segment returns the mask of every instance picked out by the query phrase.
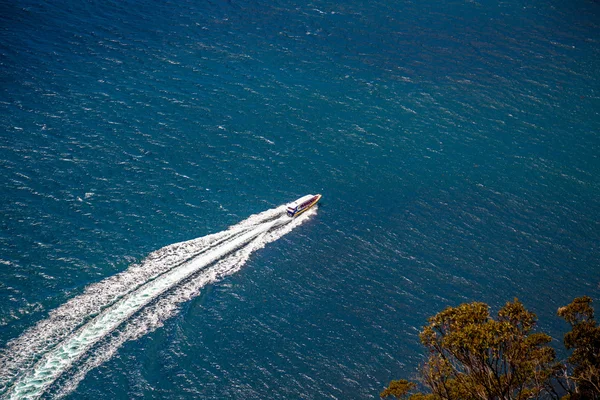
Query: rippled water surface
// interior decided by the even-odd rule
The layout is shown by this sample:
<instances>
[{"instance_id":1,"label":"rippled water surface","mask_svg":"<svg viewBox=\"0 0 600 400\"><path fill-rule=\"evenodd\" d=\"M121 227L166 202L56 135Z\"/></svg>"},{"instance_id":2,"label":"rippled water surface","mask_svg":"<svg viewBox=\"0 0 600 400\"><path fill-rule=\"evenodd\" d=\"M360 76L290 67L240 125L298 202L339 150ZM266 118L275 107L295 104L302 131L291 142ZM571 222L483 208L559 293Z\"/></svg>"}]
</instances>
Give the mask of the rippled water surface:
<instances>
[{"instance_id":1,"label":"rippled water surface","mask_svg":"<svg viewBox=\"0 0 600 400\"><path fill-rule=\"evenodd\" d=\"M600 300L600 3L589 0L537 2L510 1L367 1L331 2L198 1L46 2L6 1L0 8L0 353L23 360L11 379L3 378L0 396L11 397L17 385L53 356L39 346L17 351L13 347L45 323L69 325L60 340L74 339L106 314L122 325L96 330L94 343L66 342L82 354L42 391L42 397L95 398L375 398L389 379L412 376L424 355L417 336L427 317L447 306L473 300L486 301L495 309L516 296L539 315L541 327L560 341L566 328L555 316L556 308L585 293ZM132 289L183 265L214 244L221 251L251 229L247 240L206 272L180 281L133 314L109 314L118 301L133 302ZM319 209L285 232L272 233L261 219L283 204L310 192L324 194Z\"/></svg>"}]
</instances>

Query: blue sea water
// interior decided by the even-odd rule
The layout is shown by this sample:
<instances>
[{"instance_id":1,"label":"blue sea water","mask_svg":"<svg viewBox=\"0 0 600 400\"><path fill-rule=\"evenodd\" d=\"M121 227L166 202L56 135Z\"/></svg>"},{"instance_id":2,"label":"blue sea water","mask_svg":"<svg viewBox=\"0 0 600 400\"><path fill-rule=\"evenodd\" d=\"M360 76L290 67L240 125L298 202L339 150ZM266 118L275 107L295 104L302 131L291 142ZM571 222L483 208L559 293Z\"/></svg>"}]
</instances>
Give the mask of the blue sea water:
<instances>
[{"instance_id":1,"label":"blue sea water","mask_svg":"<svg viewBox=\"0 0 600 400\"><path fill-rule=\"evenodd\" d=\"M0 3L0 350L92 284L123 271L163 246L219 232L249 217L312 192L325 195L317 213L285 235L253 253L240 271L207 285L155 329L118 347L112 356L77 381L68 370L42 396L50 398L67 393L67 398L375 398L390 379L413 376L425 355L417 336L427 317L450 305L476 300L488 302L493 311L516 296L540 316L540 328L552 334L559 350L566 327L555 315L557 308L584 294L600 300L600 4L596 1L340 1L194 1L48 2L33 0Z\"/></svg>"}]
</instances>

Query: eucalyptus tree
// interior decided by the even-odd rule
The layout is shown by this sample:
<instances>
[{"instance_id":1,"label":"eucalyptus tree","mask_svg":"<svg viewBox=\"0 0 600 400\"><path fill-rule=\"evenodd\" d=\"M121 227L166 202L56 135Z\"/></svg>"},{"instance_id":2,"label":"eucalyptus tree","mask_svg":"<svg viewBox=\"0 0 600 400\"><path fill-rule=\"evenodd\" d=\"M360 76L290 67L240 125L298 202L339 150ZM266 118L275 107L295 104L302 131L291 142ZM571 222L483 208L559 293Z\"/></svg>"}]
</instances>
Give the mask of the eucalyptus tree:
<instances>
[{"instance_id":1,"label":"eucalyptus tree","mask_svg":"<svg viewBox=\"0 0 600 400\"><path fill-rule=\"evenodd\" d=\"M593 400L600 399L600 329L594 318L594 310L591 305L593 301L588 295L575 299L572 303L564 307L559 308L558 315L565 319L571 326L571 331L564 335L564 346L572 352L565 366L564 378L560 381L565 383L563 387L570 393L564 399L577 400Z\"/></svg>"},{"instance_id":2,"label":"eucalyptus tree","mask_svg":"<svg viewBox=\"0 0 600 400\"><path fill-rule=\"evenodd\" d=\"M516 400L535 399L548 396L558 398L549 380L557 371L554 349L548 346L552 338L546 334L534 332L537 320L536 315L526 310L522 303L516 299L501 307L496 318L490 317L489 306L480 302L467 303L456 307L449 307L429 319L429 323L420 334L420 339L430 354L420 373L421 382L431 393L413 393L416 387L414 383L404 380L394 381L381 393L382 397L394 396L399 399L422 400Z\"/></svg>"}]
</instances>

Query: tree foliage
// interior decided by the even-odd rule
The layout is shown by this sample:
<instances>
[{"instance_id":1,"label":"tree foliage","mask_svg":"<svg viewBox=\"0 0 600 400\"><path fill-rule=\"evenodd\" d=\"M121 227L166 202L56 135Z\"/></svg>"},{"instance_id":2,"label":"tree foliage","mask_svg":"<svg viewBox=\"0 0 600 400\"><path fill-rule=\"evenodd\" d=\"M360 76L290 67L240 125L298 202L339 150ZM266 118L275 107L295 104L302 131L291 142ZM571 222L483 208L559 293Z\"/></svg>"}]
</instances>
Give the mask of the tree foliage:
<instances>
[{"instance_id":1,"label":"tree foliage","mask_svg":"<svg viewBox=\"0 0 600 400\"><path fill-rule=\"evenodd\" d=\"M420 372L420 382L430 393L415 392L416 384L405 380L393 381L379 396L413 400L501 400L558 399L561 389L568 400L600 399L600 328L596 325L590 297L582 297L575 300L569 305L558 310L558 314L571 325L572 331L565 335L564 345L573 351L566 364L555 362L555 350L549 346L551 339L547 334L534 332L537 320L536 315L530 312L516 299L502 307L495 318L491 317L486 303L475 302L447 308L430 319L420 335L421 342L429 351L430 356Z\"/></svg>"},{"instance_id":2,"label":"tree foliage","mask_svg":"<svg viewBox=\"0 0 600 400\"><path fill-rule=\"evenodd\" d=\"M403 379L397 380L391 382L389 386L383 391L381 392L380 397L384 397L393 396L399 399L405 398L408 396L409 392L413 390L416 386L416 384Z\"/></svg>"},{"instance_id":3,"label":"tree foliage","mask_svg":"<svg viewBox=\"0 0 600 400\"><path fill-rule=\"evenodd\" d=\"M571 371L567 376L567 380L571 381L573 385L566 385L570 394L565 397L571 400L600 399L600 329L594 319L594 310L591 305L592 301L590 297L585 296L576 299L570 304L558 310L558 315L565 319L571 326L571 331L564 336L564 343L566 348L573 351L567 361Z\"/></svg>"}]
</instances>

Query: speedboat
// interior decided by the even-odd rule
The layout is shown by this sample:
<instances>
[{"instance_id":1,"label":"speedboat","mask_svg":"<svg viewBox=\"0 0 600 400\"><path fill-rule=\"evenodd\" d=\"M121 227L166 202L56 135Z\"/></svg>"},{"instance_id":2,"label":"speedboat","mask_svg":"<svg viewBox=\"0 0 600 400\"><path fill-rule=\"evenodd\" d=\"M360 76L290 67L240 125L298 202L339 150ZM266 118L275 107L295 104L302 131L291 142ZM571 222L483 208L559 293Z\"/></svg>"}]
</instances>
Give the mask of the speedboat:
<instances>
[{"instance_id":1,"label":"speedboat","mask_svg":"<svg viewBox=\"0 0 600 400\"><path fill-rule=\"evenodd\" d=\"M287 205L287 215L292 218L297 216L306 211L315 205L321 199L322 195L320 194L314 195L310 194L302 197L295 201Z\"/></svg>"}]
</instances>

